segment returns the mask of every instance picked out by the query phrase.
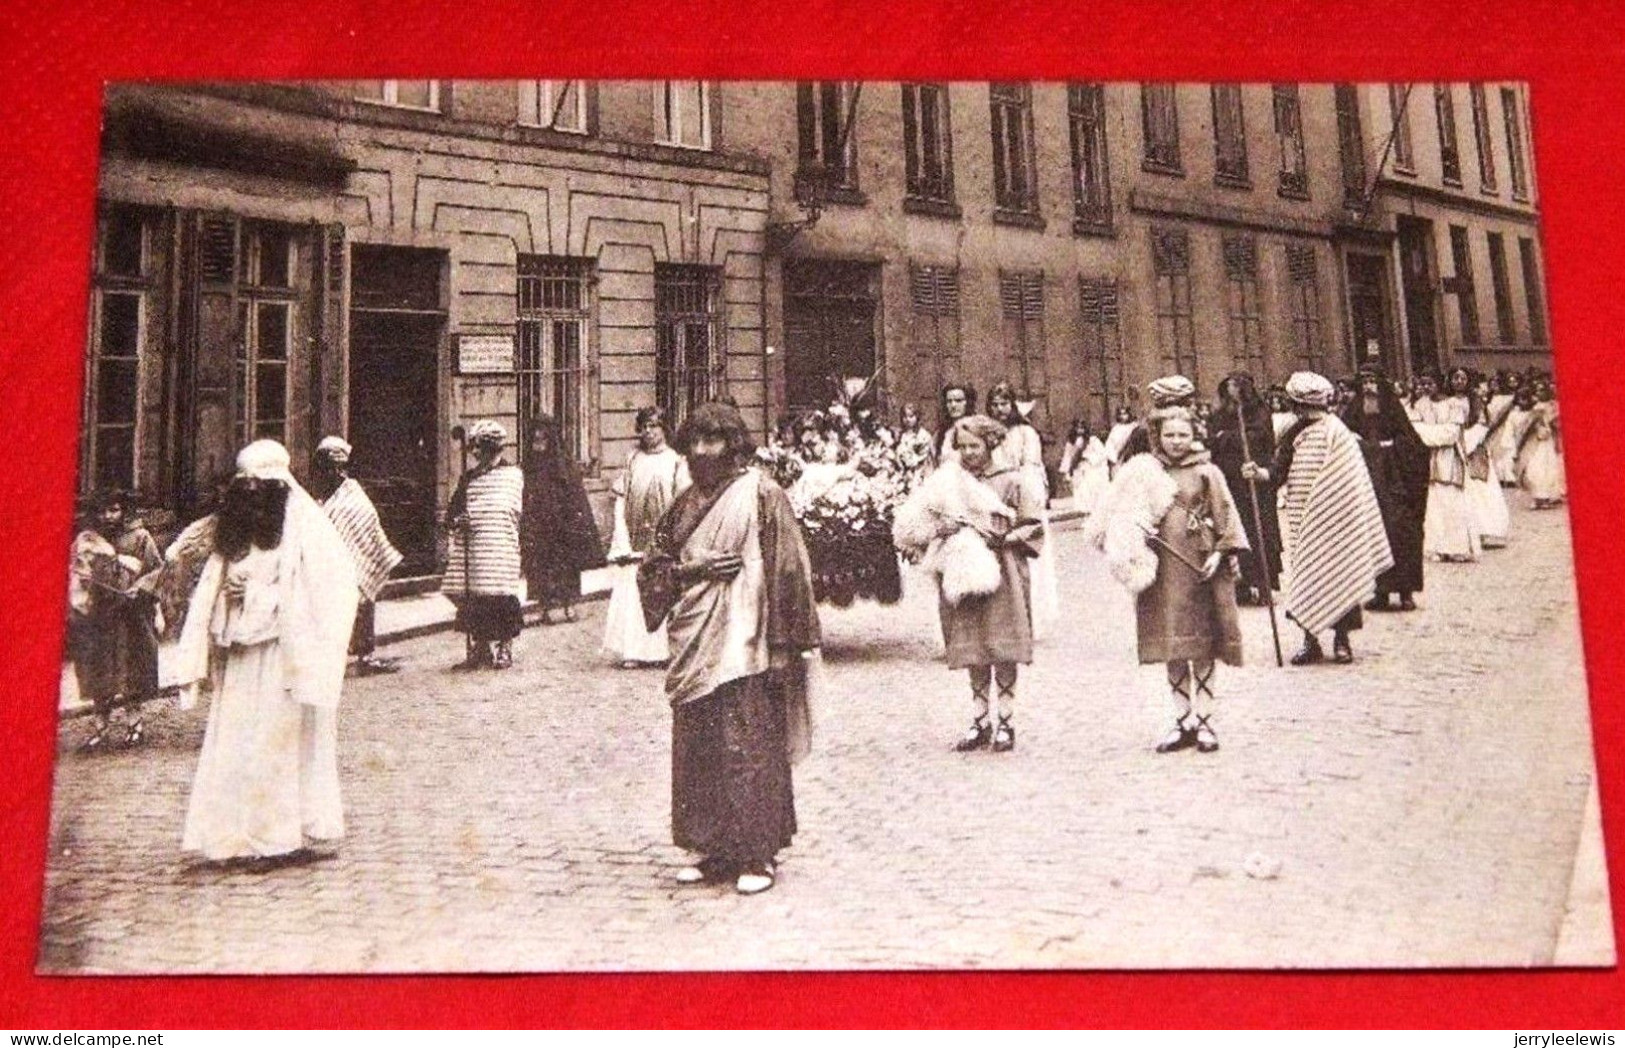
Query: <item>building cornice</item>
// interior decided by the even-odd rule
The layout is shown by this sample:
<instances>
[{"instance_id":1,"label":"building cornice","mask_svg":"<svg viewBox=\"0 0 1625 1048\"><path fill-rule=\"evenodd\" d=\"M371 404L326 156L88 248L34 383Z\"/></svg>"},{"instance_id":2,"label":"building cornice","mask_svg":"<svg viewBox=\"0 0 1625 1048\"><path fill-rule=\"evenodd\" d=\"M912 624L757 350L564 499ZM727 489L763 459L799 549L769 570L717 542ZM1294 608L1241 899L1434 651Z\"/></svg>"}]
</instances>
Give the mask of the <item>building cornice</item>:
<instances>
[{"instance_id":1,"label":"building cornice","mask_svg":"<svg viewBox=\"0 0 1625 1048\"><path fill-rule=\"evenodd\" d=\"M1378 180L1377 189L1378 199L1416 201L1483 216L1536 225L1539 221L1538 209L1531 205L1513 205L1456 190L1421 184L1407 180L1398 180L1385 176Z\"/></svg>"},{"instance_id":2,"label":"building cornice","mask_svg":"<svg viewBox=\"0 0 1625 1048\"><path fill-rule=\"evenodd\" d=\"M696 150L658 144L618 141L515 124L505 125L460 119L440 113L388 107L333 97L313 88L292 84L206 82L181 84L120 84L109 89L109 104L119 96L184 97L216 99L297 116L312 117L352 126L421 133L519 147L532 147L691 169L706 170L766 178L770 173L769 162L753 156Z\"/></svg>"},{"instance_id":3,"label":"building cornice","mask_svg":"<svg viewBox=\"0 0 1625 1048\"><path fill-rule=\"evenodd\" d=\"M1133 212L1150 216L1321 239L1332 239L1334 225L1328 221L1281 214L1260 209L1200 200L1191 200L1167 194L1154 193L1136 187L1129 193L1129 209Z\"/></svg>"}]
</instances>

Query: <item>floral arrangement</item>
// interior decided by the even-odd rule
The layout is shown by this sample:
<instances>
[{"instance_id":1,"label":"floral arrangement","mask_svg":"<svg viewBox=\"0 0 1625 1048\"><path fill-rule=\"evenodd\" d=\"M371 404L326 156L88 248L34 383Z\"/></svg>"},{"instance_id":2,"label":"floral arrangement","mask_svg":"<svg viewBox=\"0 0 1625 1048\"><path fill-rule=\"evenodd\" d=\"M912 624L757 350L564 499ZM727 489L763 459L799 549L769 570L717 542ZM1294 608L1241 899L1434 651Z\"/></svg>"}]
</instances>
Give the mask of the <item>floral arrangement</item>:
<instances>
[{"instance_id":1,"label":"floral arrangement","mask_svg":"<svg viewBox=\"0 0 1625 1048\"><path fill-rule=\"evenodd\" d=\"M755 456L757 466L765 471L779 486L787 491L791 491L803 473L804 465L801 459L792 448L775 444L771 444L757 449Z\"/></svg>"}]
</instances>

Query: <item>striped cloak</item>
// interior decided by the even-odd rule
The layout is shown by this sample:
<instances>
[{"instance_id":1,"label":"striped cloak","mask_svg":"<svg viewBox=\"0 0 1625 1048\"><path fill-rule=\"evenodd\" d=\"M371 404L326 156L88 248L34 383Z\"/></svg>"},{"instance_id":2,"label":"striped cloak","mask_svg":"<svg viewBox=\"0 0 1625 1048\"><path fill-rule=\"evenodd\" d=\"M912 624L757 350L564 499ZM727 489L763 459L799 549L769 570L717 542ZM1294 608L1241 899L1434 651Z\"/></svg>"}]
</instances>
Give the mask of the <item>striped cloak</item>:
<instances>
[{"instance_id":1,"label":"striped cloak","mask_svg":"<svg viewBox=\"0 0 1625 1048\"><path fill-rule=\"evenodd\" d=\"M453 497L450 515L454 517L466 506L467 530L453 529L448 548L448 565L442 581L442 593L452 597L471 595L519 597L522 580L519 531L523 502L524 475L518 467L502 463L485 470L471 469L464 476L458 493Z\"/></svg>"},{"instance_id":2,"label":"striped cloak","mask_svg":"<svg viewBox=\"0 0 1625 1048\"><path fill-rule=\"evenodd\" d=\"M1312 634L1327 628L1375 594L1375 580L1394 563L1379 507L1356 436L1335 416L1326 416L1304 427L1294 441L1290 466L1284 479L1281 522L1292 569L1286 597L1286 611L1299 626Z\"/></svg>"},{"instance_id":3,"label":"striped cloak","mask_svg":"<svg viewBox=\"0 0 1625 1048\"><path fill-rule=\"evenodd\" d=\"M362 600L370 602L375 601L389 575L404 557L390 542L372 502L357 480L347 477L321 505L354 559L358 586Z\"/></svg>"}]
</instances>

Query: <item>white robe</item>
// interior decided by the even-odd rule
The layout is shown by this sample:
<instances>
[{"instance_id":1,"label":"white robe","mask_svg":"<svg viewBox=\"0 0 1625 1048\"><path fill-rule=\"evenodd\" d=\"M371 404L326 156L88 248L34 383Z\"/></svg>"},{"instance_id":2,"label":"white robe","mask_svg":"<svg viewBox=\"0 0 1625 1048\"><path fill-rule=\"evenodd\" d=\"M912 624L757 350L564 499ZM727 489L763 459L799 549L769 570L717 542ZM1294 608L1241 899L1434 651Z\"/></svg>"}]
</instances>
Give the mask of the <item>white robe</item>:
<instances>
[{"instance_id":1,"label":"white robe","mask_svg":"<svg viewBox=\"0 0 1625 1048\"><path fill-rule=\"evenodd\" d=\"M1451 397L1440 400L1421 398L1413 406L1413 423L1422 440L1432 451L1429 492L1424 522L1424 552L1433 556L1474 559L1480 553L1480 538L1475 526L1466 490L1466 454L1463 434L1468 420L1469 404L1465 397Z\"/></svg>"},{"instance_id":2,"label":"white robe","mask_svg":"<svg viewBox=\"0 0 1625 1048\"><path fill-rule=\"evenodd\" d=\"M1464 443L1469 457L1465 489L1474 529L1479 535L1483 548L1500 548L1507 544L1510 528L1510 515L1506 499L1501 487L1491 448L1500 431L1491 434L1486 426L1480 424L1469 428L1464 435Z\"/></svg>"},{"instance_id":3,"label":"white robe","mask_svg":"<svg viewBox=\"0 0 1625 1048\"><path fill-rule=\"evenodd\" d=\"M1072 500L1074 509L1086 514L1093 512L1110 481L1110 464L1105 446L1098 437L1092 435L1081 449L1069 444L1061 464L1061 471L1069 476L1072 487Z\"/></svg>"},{"instance_id":4,"label":"white robe","mask_svg":"<svg viewBox=\"0 0 1625 1048\"><path fill-rule=\"evenodd\" d=\"M652 453L635 450L613 488L616 495L614 532L609 553L612 587L606 617L602 651L613 660L660 664L669 658L668 632L664 622L652 633L645 628L636 562L615 563L647 551L634 546L628 512L638 514L638 536L652 536L653 528L679 492L689 485L685 461L671 448Z\"/></svg>"},{"instance_id":5,"label":"white robe","mask_svg":"<svg viewBox=\"0 0 1625 1048\"><path fill-rule=\"evenodd\" d=\"M212 860L282 855L314 843L335 842L344 832L337 767L337 708L343 681L349 636L359 597L350 553L322 510L289 477L290 491L281 544L270 550L254 549L230 565L217 553L211 554L194 593L178 648L178 672L188 704L204 679L212 686L211 707L182 833L182 847Z\"/></svg>"}]
</instances>

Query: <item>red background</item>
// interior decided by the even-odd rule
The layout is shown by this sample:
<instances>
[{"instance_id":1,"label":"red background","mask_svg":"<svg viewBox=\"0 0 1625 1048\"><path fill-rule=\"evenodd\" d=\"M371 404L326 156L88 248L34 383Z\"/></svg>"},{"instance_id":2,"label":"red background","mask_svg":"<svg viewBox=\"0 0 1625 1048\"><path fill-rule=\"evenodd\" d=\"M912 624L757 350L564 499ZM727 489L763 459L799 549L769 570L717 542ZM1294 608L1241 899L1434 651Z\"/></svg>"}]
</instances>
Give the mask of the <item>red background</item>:
<instances>
[{"instance_id":1,"label":"red background","mask_svg":"<svg viewBox=\"0 0 1625 1048\"><path fill-rule=\"evenodd\" d=\"M101 82L111 79L536 76L991 79L1388 80L1530 80L1552 329L1565 414L1575 548L1614 897L1625 900L1624 694L1625 646L1614 642L1624 558L1618 510L1625 487L1613 425L1625 367L1620 235L1625 231L1625 7L1549 0L1419 0L1319 6L1233 0L1156 0L1113 11L1087 0L907 0L880 7L822 0L714 3L685 12L670 0L604 0L591 4L402 0L368 5L331 0L230 5L166 0L88 0L0 5L0 492L0 638L13 685L0 700L0 899L0 1028L95 1028L679 1025L1444 1026L1545 1028L1619 1026L1625 1013L1625 978L1617 971L1307 974L893 974L142 979L37 977L33 974L49 806L72 482L74 476Z\"/></svg>"}]
</instances>

